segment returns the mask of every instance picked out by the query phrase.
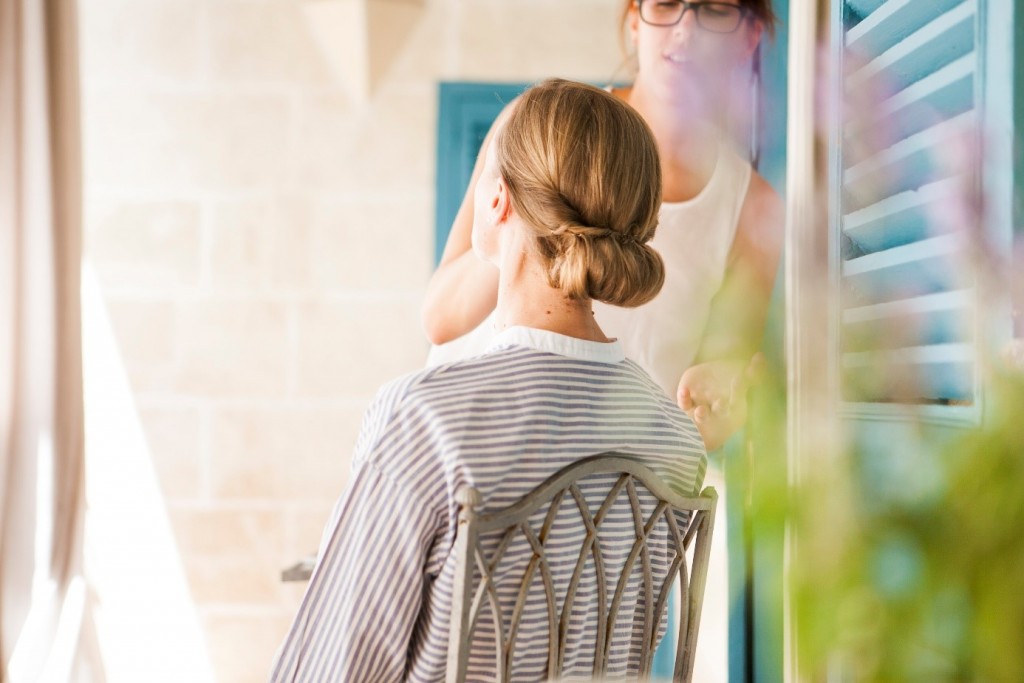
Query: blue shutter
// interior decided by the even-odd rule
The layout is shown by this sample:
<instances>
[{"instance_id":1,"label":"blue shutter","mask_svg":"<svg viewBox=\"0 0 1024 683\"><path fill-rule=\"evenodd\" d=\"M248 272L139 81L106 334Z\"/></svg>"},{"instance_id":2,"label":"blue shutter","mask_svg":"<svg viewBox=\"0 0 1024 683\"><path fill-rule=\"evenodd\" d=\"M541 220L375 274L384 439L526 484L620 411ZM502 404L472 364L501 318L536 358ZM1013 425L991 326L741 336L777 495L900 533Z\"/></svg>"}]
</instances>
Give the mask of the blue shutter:
<instances>
[{"instance_id":1,"label":"blue shutter","mask_svg":"<svg viewBox=\"0 0 1024 683\"><path fill-rule=\"evenodd\" d=\"M969 156L956 156L965 141L978 142L979 101L978 0L844 0L841 91L846 109L838 158L840 242L840 390L846 409L855 412L883 412L878 405L905 404L946 417L971 417L977 397L975 291L962 238L965 219L970 220L969 201L979 177Z\"/></svg>"}]
</instances>

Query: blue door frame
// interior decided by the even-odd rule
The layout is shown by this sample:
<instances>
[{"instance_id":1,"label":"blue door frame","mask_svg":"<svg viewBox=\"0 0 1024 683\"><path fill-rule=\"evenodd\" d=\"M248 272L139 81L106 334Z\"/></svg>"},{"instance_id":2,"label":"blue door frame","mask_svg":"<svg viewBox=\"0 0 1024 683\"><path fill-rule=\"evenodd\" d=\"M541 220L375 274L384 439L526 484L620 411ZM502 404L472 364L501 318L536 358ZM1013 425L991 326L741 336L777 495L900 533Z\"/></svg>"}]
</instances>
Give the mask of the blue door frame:
<instances>
[{"instance_id":1,"label":"blue door frame","mask_svg":"<svg viewBox=\"0 0 1024 683\"><path fill-rule=\"evenodd\" d=\"M785 431L776 424L758 424L751 422L743 439L734 439L725 455L730 568L729 683L781 683L783 679L783 524L778 517L752 518L749 512L752 501L749 488L751 480L785 479L784 445ZM785 196L787 97L787 72L789 0L773 0L773 10L781 20L773 39L765 38L760 49L762 81L757 101L759 110L757 143L759 147L758 171L780 196ZM785 376L783 336L785 317L783 302L783 267L780 263L768 316L763 348L766 357L779 376ZM754 399L784 404L784 396L762 395Z\"/></svg>"}]
</instances>

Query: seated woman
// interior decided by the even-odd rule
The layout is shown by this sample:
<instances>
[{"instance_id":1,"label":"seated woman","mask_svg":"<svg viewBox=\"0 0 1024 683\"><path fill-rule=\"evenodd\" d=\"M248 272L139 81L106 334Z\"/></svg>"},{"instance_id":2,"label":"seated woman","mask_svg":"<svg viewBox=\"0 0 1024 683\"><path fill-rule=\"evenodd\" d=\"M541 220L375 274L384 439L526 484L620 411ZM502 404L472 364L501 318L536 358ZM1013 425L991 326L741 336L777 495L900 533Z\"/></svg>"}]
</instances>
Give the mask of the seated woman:
<instances>
[{"instance_id":1,"label":"seated woman","mask_svg":"<svg viewBox=\"0 0 1024 683\"><path fill-rule=\"evenodd\" d=\"M638 113L606 91L553 79L528 90L500 123L475 189L473 249L498 268L497 338L483 355L421 371L385 385L369 409L358 440L351 479L327 527L309 587L272 671L272 681L443 681L448 647L457 511L455 493L466 483L481 491L484 512L509 505L566 464L610 450L640 459L683 494L696 493L703 479L707 457L697 428L666 393L597 326L591 301L637 307L657 294L665 277L661 257L646 244L654 235L663 184L653 135ZM514 680L543 680L547 661L547 619L539 580L527 602L514 653ZM565 656L565 675L589 674L597 625L596 577L591 566L578 587ZM636 539L630 505L623 494L603 523L601 551L613 577ZM473 636L469 680L496 680L493 627L486 613ZM624 600L613 632L628 642L644 620L638 574ZM554 543L578 543L586 531L574 506L564 503L548 538ZM656 582L665 579L671 558L665 528L651 533L651 566ZM639 648L616 650L607 675L620 676L637 672ZM507 550L503 566L527 563L532 552L522 539ZM514 588L498 582L497 593L507 615L515 602ZM572 573L573 563L551 562L555 579ZM587 500L595 512L602 499Z\"/></svg>"}]
</instances>

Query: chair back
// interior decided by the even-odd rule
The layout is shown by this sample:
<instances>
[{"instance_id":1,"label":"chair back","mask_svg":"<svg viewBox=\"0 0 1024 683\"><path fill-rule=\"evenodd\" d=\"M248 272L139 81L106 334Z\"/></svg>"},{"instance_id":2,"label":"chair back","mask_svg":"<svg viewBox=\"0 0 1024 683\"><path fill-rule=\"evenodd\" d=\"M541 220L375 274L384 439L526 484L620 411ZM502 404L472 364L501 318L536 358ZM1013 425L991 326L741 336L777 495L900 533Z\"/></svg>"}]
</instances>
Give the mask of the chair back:
<instances>
[{"instance_id":1,"label":"chair back","mask_svg":"<svg viewBox=\"0 0 1024 683\"><path fill-rule=\"evenodd\" d=\"M447 683L465 682L473 635L485 606L490 610L494 629L496 681L509 682L528 593L539 577L543 588L547 626L547 680L563 676L563 661L576 593L588 563L596 579L597 614L591 677L605 676L612 652L635 647L636 633L631 633L630 642L615 642L617 618L631 579L638 569L641 573L636 608L643 611L638 677L649 675L661 621L674 579L679 579L678 641L673 681L691 681L717 498L715 490L709 486L698 496L679 496L655 472L633 457L605 453L568 464L509 507L483 514L481 493L467 485L456 493L460 507L456 537L456 562L447 671ZM622 497L632 510L633 540L617 577L608 575L616 569L604 560L602 526L614 506L623 507ZM551 555L558 543L551 529L565 500L584 533L573 534L574 542L582 538L572 573L553 570ZM510 570L500 563L512 543L526 541L533 555ZM663 579L652 573L652 541L664 545L667 539L668 548L655 548L670 563ZM499 581L507 592L510 581L516 596L512 610L502 609L498 588ZM599 490L604 499L593 514L586 498L594 499L593 480L609 483ZM538 531L529 522L542 513L543 520ZM564 561L567 548L557 548ZM575 545L568 551L570 556L578 551Z\"/></svg>"}]
</instances>

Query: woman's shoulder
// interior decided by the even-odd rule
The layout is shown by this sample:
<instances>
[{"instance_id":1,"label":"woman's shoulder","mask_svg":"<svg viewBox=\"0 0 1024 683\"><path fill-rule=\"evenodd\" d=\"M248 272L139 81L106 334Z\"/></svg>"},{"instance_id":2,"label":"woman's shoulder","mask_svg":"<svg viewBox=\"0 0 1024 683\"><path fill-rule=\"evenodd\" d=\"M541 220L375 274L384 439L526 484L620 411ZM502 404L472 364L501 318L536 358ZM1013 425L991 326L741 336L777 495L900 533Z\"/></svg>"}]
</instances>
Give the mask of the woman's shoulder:
<instances>
[{"instance_id":1,"label":"woman's shoulder","mask_svg":"<svg viewBox=\"0 0 1024 683\"><path fill-rule=\"evenodd\" d=\"M752 169L739 218L739 230L755 227L760 231L766 230L781 234L784 226L784 207L783 200L770 183L757 171Z\"/></svg>"},{"instance_id":2,"label":"woman's shoulder","mask_svg":"<svg viewBox=\"0 0 1024 683\"><path fill-rule=\"evenodd\" d=\"M735 189L740 192L742 197L746 196L757 173L754 169L750 160L750 156L735 139L722 132L718 144L718 162L716 168L720 175L726 175L733 179Z\"/></svg>"},{"instance_id":3,"label":"woman's shoulder","mask_svg":"<svg viewBox=\"0 0 1024 683\"><path fill-rule=\"evenodd\" d=\"M773 279L783 246L785 223L783 200L771 185L757 172L753 170L747 191L740 211L730 256L730 261L744 260L757 265L758 270L764 270L765 278Z\"/></svg>"}]
</instances>

